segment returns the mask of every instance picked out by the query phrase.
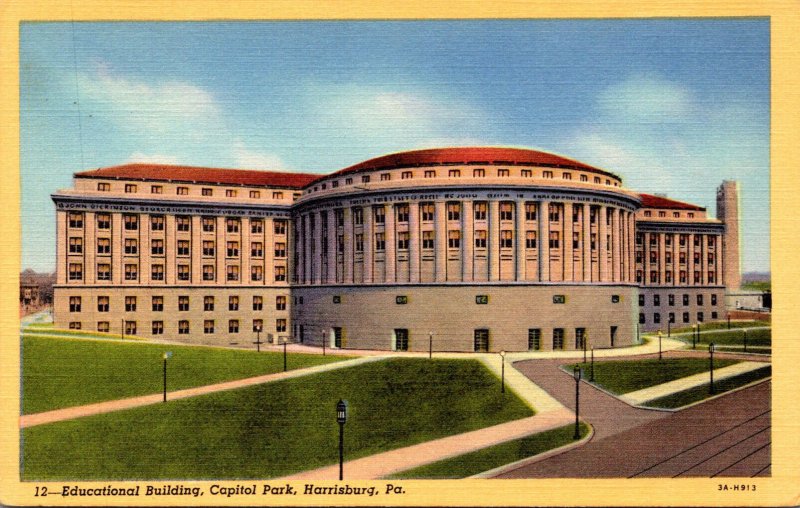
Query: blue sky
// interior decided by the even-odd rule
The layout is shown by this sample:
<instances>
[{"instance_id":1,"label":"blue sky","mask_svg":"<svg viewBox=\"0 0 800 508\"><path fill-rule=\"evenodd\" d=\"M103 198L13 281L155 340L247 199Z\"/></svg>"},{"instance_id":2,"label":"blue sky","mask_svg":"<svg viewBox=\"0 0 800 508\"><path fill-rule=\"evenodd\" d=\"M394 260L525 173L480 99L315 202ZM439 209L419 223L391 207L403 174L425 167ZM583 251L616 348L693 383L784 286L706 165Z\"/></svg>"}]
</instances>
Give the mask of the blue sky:
<instances>
[{"instance_id":1,"label":"blue sky","mask_svg":"<svg viewBox=\"0 0 800 508\"><path fill-rule=\"evenodd\" d=\"M565 155L618 173L628 188L700 204L715 213L715 189L723 179L739 179L742 191L743 270L769 271L769 21L765 18L735 19L398 21L392 22L23 23L20 40L22 220L22 267L45 271L54 270L55 248L54 210L49 193L70 186L73 172L135 161L328 173L384 153L436 146L493 145L531 147Z\"/></svg>"}]
</instances>

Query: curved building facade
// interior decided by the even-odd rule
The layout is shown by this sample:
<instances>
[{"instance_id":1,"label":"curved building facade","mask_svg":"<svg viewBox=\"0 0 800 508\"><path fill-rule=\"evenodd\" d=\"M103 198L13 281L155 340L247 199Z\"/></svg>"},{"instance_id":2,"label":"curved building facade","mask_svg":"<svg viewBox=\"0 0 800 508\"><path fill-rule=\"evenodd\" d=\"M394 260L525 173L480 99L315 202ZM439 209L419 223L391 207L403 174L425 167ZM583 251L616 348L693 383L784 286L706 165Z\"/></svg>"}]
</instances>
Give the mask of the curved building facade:
<instances>
[{"instance_id":1,"label":"curved building facade","mask_svg":"<svg viewBox=\"0 0 800 508\"><path fill-rule=\"evenodd\" d=\"M738 192L735 182L724 182L718 191L718 219L708 218L703 207L625 189L620 176L571 159L539 151L513 148L473 147L409 151L375 158L327 175L139 164L130 164L75 173L74 188L56 191L57 259L54 309L56 326L205 344L249 346L254 342L299 342L316 346L411 351L512 351L619 347L637 343L639 332L725 318L725 285L738 284Z\"/></svg>"}]
</instances>

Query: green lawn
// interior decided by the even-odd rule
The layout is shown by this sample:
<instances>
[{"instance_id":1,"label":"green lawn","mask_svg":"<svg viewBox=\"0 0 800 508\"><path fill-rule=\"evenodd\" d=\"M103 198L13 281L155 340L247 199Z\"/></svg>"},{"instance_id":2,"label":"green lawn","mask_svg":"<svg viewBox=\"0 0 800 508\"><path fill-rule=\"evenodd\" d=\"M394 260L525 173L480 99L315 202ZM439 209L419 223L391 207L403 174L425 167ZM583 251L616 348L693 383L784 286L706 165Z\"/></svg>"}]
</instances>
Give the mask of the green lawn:
<instances>
[{"instance_id":1,"label":"green lawn","mask_svg":"<svg viewBox=\"0 0 800 508\"><path fill-rule=\"evenodd\" d=\"M480 450L467 454L432 463L392 475L387 478L422 479L448 479L465 478L477 474L572 443L574 439L574 424L562 427ZM589 427L581 421L580 426L580 434L583 438L589 433Z\"/></svg>"},{"instance_id":2,"label":"green lawn","mask_svg":"<svg viewBox=\"0 0 800 508\"><path fill-rule=\"evenodd\" d=\"M534 413L510 391L501 397L499 380L475 360L394 359L288 380L57 423L23 429L23 480L212 479L273 478L338 462L338 426L335 419L335 404L340 398L348 401L348 419L344 430L346 460L530 416Z\"/></svg>"},{"instance_id":3,"label":"green lawn","mask_svg":"<svg viewBox=\"0 0 800 508\"><path fill-rule=\"evenodd\" d=\"M711 341L717 345L738 346L743 346L744 331L740 330L725 330L714 333L705 333L700 335L699 345L706 347ZM771 346L771 329L757 329L747 331L747 342L748 346ZM692 336L686 336L674 337L689 344L692 344Z\"/></svg>"},{"instance_id":4,"label":"green lawn","mask_svg":"<svg viewBox=\"0 0 800 508\"><path fill-rule=\"evenodd\" d=\"M660 398L645 402L643 405L652 407L667 408L679 408L704 399L709 397L709 385L706 384L695 388L676 393ZM767 366L748 372L719 381L715 381L715 392L718 394L737 388L761 379L771 376L771 366Z\"/></svg>"},{"instance_id":5,"label":"green lawn","mask_svg":"<svg viewBox=\"0 0 800 508\"><path fill-rule=\"evenodd\" d=\"M768 327L771 326L770 322L751 320L753 321L731 321L731 330L738 328ZM701 323L700 327L701 331L708 330L715 330L728 329L727 321L713 321L711 322ZM671 329L671 334L682 333L687 333L693 330L692 326L687 326L678 328L673 326ZM661 332L666 336L666 327L664 327Z\"/></svg>"},{"instance_id":6,"label":"green lawn","mask_svg":"<svg viewBox=\"0 0 800 508\"><path fill-rule=\"evenodd\" d=\"M594 367L594 383L612 393L619 395L668 382L677 379L707 371L709 366L709 360L705 358L665 358L660 361L656 359L621 361L595 362ZM720 368L740 362L737 360L715 358L714 367ZM590 363L582 364L584 379L588 381L590 377ZM571 373L573 365L569 364L562 366Z\"/></svg>"},{"instance_id":7,"label":"green lawn","mask_svg":"<svg viewBox=\"0 0 800 508\"><path fill-rule=\"evenodd\" d=\"M149 344L133 341L129 343L36 337L26 335L22 340L22 383L23 387L22 412L27 414L95 402L160 392L163 388L163 352L170 351L174 354L168 361L168 391L282 371L283 367L283 353L246 351L220 348ZM344 357L300 354L289 354L287 368L294 369L342 360Z\"/></svg>"}]
</instances>

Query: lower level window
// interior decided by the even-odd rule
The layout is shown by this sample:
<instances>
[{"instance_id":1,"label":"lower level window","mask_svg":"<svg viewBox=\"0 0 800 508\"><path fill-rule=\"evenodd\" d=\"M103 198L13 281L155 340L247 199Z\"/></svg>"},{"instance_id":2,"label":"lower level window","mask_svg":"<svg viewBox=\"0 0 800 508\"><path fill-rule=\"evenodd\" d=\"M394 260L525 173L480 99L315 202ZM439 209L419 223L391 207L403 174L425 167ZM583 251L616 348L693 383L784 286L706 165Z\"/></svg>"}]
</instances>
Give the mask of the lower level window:
<instances>
[{"instance_id":1,"label":"lower level window","mask_svg":"<svg viewBox=\"0 0 800 508\"><path fill-rule=\"evenodd\" d=\"M155 335L162 335L164 330L163 321L153 321L152 324L152 334Z\"/></svg>"},{"instance_id":2,"label":"lower level window","mask_svg":"<svg viewBox=\"0 0 800 508\"><path fill-rule=\"evenodd\" d=\"M109 332L110 326L109 322L107 321L102 321L97 323L97 331L100 332L105 332L105 333Z\"/></svg>"},{"instance_id":3,"label":"lower level window","mask_svg":"<svg viewBox=\"0 0 800 508\"><path fill-rule=\"evenodd\" d=\"M136 321L125 321L125 334L128 335L135 335L137 331L137 325Z\"/></svg>"},{"instance_id":4,"label":"lower level window","mask_svg":"<svg viewBox=\"0 0 800 508\"><path fill-rule=\"evenodd\" d=\"M187 320L180 320L178 326L178 333L181 334L188 334L189 332L189 321Z\"/></svg>"},{"instance_id":5,"label":"lower level window","mask_svg":"<svg viewBox=\"0 0 800 508\"><path fill-rule=\"evenodd\" d=\"M489 329L475 329L474 332L474 352L488 352L489 346Z\"/></svg>"},{"instance_id":6,"label":"lower level window","mask_svg":"<svg viewBox=\"0 0 800 508\"><path fill-rule=\"evenodd\" d=\"M582 349L586 346L585 342L586 328L576 328L575 333L575 349Z\"/></svg>"},{"instance_id":7,"label":"lower level window","mask_svg":"<svg viewBox=\"0 0 800 508\"><path fill-rule=\"evenodd\" d=\"M239 321L237 320L229 320L229 333L238 333L239 331Z\"/></svg>"},{"instance_id":8,"label":"lower level window","mask_svg":"<svg viewBox=\"0 0 800 508\"><path fill-rule=\"evenodd\" d=\"M69 325L69 329L74 329L78 330L81 329L81 322L70 322Z\"/></svg>"},{"instance_id":9,"label":"lower level window","mask_svg":"<svg viewBox=\"0 0 800 508\"><path fill-rule=\"evenodd\" d=\"M689 314L688 312L684 312L682 316L683 323L689 323Z\"/></svg>"},{"instance_id":10,"label":"lower level window","mask_svg":"<svg viewBox=\"0 0 800 508\"><path fill-rule=\"evenodd\" d=\"M541 329L528 329L528 350L541 350Z\"/></svg>"},{"instance_id":11,"label":"lower level window","mask_svg":"<svg viewBox=\"0 0 800 508\"><path fill-rule=\"evenodd\" d=\"M699 322L703 322L704 320L704 313L702 312L698 312L697 315L697 321Z\"/></svg>"},{"instance_id":12,"label":"lower level window","mask_svg":"<svg viewBox=\"0 0 800 508\"><path fill-rule=\"evenodd\" d=\"M400 351L408 351L408 329L395 329L395 350Z\"/></svg>"},{"instance_id":13,"label":"lower level window","mask_svg":"<svg viewBox=\"0 0 800 508\"><path fill-rule=\"evenodd\" d=\"M215 328L214 324L214 320L204 320L204 333L207 334L213 334Z\"/></svg>"},{"instance_id":14,"label":"lower level window","mask_svg":"<svg viewBox=\"0 0 800 508\"><path fill-rule=\"evenodd\" d=\"M553 350L564 350L564 329L560 328L554 328L553 331Z\"/></svg>"},{"instance_id":15,"label":"lower level window","mask_svg":"<svg viewBox=\"0 0 800 508\"><path fill-rule=\"evenodd\" d=\"M287 326L287 320L285 319L277 319L276 322L276 332L286 332Z\"/></svg>"}]
</instances>

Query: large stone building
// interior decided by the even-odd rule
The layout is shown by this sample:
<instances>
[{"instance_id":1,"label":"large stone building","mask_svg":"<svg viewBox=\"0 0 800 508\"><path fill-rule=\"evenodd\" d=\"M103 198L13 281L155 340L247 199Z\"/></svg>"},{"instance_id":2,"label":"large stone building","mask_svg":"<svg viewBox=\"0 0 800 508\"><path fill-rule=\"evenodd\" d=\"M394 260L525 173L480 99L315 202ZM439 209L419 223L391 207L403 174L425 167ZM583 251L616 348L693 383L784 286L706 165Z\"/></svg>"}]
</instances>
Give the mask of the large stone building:
<instances>
[{"instance_id":1,"label":"large stone building","mask_svg":"<svg viewBox=\"0 0 800 508\"><path fill-rule=\"evenodd\" d=\"M260 330L263 337L332 347L448 351L543 350L625 346L636 342L637 331L725 318L725 288L739 285L737 188L727 181L718 190L718 219L710 219L702 207L625 189L618 175L574 160L534 150L477 147L421 150L379 157L327 175L250 171L135 164L76 173L74 188L52 194L57 209L58 243L55 318L59 326L215 344L251 344Z\"/></svg>"}]
</instances>

